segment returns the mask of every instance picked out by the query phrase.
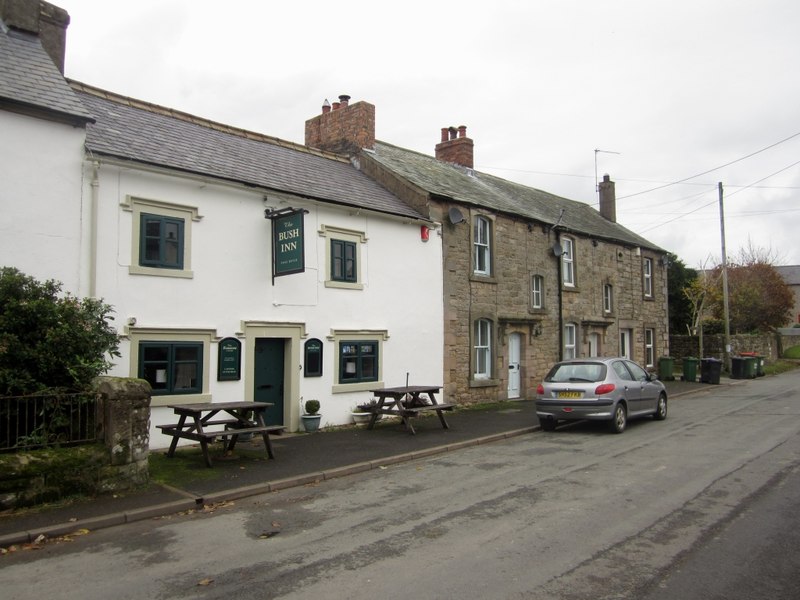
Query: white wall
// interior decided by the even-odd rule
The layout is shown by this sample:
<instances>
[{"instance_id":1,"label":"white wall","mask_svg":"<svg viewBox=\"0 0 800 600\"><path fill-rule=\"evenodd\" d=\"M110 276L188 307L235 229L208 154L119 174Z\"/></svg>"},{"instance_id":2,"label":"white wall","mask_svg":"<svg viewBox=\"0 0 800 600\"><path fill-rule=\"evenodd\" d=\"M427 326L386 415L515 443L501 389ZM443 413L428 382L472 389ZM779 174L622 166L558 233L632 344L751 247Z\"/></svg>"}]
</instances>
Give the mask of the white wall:
<instances>
[{"instance_id":1,"label":"white wall","mask_svg":"<svg viewBox=\"0 0 800 600\"><path fill-rule=\"evenodd\" d=\"M286 382L288 402L293 403L292 425L296 425L301 399L316 398L322 402L323 425L349 424L351 407L372 397L367 391L337 393L334 369L335 345L328 338L332 330L385 330L389 335L382 345L383 383L387 386L405 385L407 373L412 384L441 385L443 376L443 326L441 237L432 231L428 242L421 241L420 224L301 199L270 196L266 202L261 192L102 164L99 171L98 257L97 294L115 308L120 335L126 336L128 319L136 317L136 328L192 328L214 331L215 342L226 337L238 337L242 342L242 380L234 382L216 382L217 343L211 343L209 390L211 402L247 399L250 380L245 372L247 345L243 330L243 322L301 324L308 338L319 338L324 344L323 378L302 377L302 349L294 355L300 362L290 367L300 374ZM189 279L130 274L133 214L123 206L131 196L195 207L202 218L192 223L191 257L193 277ZM305 273L276 278L273 286L271 274L271 224L264 216L264 206L305 208ZM362 290L326 288L326 238L317 234L323 224L363 232L368 240L361 246ZM152 411L151 448L164 447L170 440L154 427L175 420L169 408L156 406ZM131 370L130 342L123 336L122 355L111 375L136 376ZM91 182L88 176L83 193L91 193ZM180 403L180 395L170 399Z\"/></svg>"},{"instance_id":2,"label":"white wall","mask_svg":"<svg viewBox=\"0 0 800 600\"><path fill-rule=\"evenodd\" d=\"M85 129L43 120L0 110L0 168L3 175L0 180L0 266L11 266L40 280L55 279L63 283L65 291L81 294L81 223L85 216L81 197L81 178Z\"/></svg>"}]
</instances>

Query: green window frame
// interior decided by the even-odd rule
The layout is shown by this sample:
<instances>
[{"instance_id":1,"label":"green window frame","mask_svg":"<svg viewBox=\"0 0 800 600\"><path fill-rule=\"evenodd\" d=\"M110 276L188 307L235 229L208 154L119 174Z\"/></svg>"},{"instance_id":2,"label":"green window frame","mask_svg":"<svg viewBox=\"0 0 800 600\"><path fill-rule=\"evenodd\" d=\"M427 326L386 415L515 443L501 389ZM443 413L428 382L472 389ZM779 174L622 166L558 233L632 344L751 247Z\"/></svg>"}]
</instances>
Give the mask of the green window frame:
<instances>
[{"instance_id":1,"label":"green window frame","mask_svg":"<svg viewBox=\"0 0 800 600\"><path fill-rule=\"evenodd\" d=\"M339 345L339 383L344 384L377 381L379 376L379 342L375 340L364 340L362 341L342 341Z\"/></svg>"},{"instance_id":2,"label":"green window frame","mask_svg":"<svg viewBox=\"0 0 800 600\"><path fill-rule=\"evenodd\" d=\"M183 269L184 264L184 220L176 218L146 213L141 213L139 260L139 266L166 269Z\"/></svg>"},{"instance_id":3,"label":"green window frame","mask_svg":"<svg viewBox=\"0 0 800 600\"><path fill-rule=\"evenodd\" d=\"M203 344L192 342L161 342L141 341L139 347L138 377L150 383L153 395L168 395L197 394L202 392L203 378Z\"/></svg>"},{"instance_id":4,"label":"green window frame","mask_svg":"<svg viewBox=\"0 0 800 600\"><path fill-rule=\"evenodd\" d=\"M357 257L357 248L356 243L349 241L337 239L331 239L331 271L330 276L332 281L354 283L358 280Z\"/></svg>"}]
</instances>

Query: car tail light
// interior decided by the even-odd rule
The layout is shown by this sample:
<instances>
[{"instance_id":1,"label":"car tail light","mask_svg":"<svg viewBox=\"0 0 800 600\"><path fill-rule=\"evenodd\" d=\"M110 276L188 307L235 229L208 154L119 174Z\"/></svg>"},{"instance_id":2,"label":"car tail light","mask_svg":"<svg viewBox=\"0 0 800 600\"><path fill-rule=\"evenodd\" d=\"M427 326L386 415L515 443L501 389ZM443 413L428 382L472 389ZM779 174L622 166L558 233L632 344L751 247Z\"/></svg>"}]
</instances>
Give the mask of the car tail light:
<instances>
[{"instance_id":1,"label":"car tail light","mask_svg":"<svg viewBox=\"0 0 800 600\"><path fill-rule=\"evenodd\" d=\"M607 384L602 384L598 386L595 390L595 394L599 396L607 394L615 390L615 385L611 383L605 383Z\"/></svg>"},{"instance_id":2,"label":"car tail light","mask_svg":"<svg viewBox=\"0 0 800 600\"><path fill-rule=\"evenodd\" d=\"M544 389L542 384L541 383L536 387L538 388L536 390L537 394L542 395L544 394Z\"/></svg>"}]
</instances>

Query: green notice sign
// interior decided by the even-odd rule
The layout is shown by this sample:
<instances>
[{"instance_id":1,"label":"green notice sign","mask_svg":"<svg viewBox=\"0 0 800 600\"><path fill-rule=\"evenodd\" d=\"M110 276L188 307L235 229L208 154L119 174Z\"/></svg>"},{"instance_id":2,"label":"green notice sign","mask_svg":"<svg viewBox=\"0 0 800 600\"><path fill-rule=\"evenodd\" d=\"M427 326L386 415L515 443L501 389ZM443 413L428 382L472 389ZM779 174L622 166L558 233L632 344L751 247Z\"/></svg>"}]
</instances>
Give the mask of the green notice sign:
<instances>
[{"instance_id":1,"label":"green notice sign","mask_svg":"<svg viewBox=\"0 0 800 600\"><path fill-rule=\"evenodd\" d=\"M220 381L237 380L241 379L241 342L234 338L225 338L219 342L219 347L217 379Z\"/></svg>"},{"instance_id":2,"label":"green notice sign","mask_svg":"<svg viewBox=\"0 0 800 600\"><path fill-rule=\"evenodd\" d=\"M304 271L304 213L307 211L299 210L272 218L273 246L273 277L297 273Z\"/></svg>"}]
</instances>

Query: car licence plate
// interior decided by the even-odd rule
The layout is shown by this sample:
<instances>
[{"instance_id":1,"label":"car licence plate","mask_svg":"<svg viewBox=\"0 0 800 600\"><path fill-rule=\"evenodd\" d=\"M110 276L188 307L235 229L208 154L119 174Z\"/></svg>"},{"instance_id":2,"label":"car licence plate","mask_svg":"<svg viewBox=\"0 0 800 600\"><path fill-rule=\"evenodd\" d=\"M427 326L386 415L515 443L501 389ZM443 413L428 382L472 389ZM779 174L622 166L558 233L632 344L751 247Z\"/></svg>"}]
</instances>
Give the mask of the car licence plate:
<instances>
[{"instance_id":1,"label":"car licence plate","mask_svg":"<svg viewBox=\"0 0 800 600\"><path fill-rule=\"evenodd\" d=\"M580 399L582 395L580 392L572 391L568 391L564 392L558 392L558 399Z\"/></svg>"}]
</instances>

